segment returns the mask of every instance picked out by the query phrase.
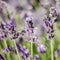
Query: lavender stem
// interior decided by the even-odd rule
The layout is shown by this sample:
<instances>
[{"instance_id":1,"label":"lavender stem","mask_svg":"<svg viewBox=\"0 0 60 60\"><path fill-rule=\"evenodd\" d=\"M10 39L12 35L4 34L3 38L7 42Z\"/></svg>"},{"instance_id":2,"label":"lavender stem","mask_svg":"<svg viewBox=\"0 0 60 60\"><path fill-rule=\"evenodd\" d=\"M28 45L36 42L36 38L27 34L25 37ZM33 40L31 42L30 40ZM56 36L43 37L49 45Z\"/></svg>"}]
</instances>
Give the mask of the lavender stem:
<instances>
[{"instance_id":1,"label":"lavender stem","mask_svg":"<svg viewBox=\"0 0 60 60\"><path fill-rule=\"evenodd\" d=\"M33 59L33 42L31 42L31 56Z\"/></svg>"},{"instance_id":2,"label":"lavender stem","mask_svg":"<svg viewBox=\"0 0 60 60\"><path fill-rule=\"evenodd\" d=\"M54 47L53 49L53 40L50 41L51 51L51 60L54 60L54 56L53 51Z\"/></svg>"},{"instance_id":3,"label":"lavender stem","mask_svg":"<svg viewBox=\"0 0 60 60\"><path fill-rule=\"evenodd\" d=\"M15 40L14 42L17 53L18 57L18 60L21 60L20 57L16 44Z\"/></svg>"},{"instance_id":4,"label":"lavender stem","mask_svg":"<svg viewBox=\"0 0 60 60\"><path fill-rule=\"evenodd\" d=\"M6 49L7 47L7 45L6 40L3 40L5 47ZM8 52L7 57L8 58L6 59L11 60Z\"/></svg>"}]
</instances>

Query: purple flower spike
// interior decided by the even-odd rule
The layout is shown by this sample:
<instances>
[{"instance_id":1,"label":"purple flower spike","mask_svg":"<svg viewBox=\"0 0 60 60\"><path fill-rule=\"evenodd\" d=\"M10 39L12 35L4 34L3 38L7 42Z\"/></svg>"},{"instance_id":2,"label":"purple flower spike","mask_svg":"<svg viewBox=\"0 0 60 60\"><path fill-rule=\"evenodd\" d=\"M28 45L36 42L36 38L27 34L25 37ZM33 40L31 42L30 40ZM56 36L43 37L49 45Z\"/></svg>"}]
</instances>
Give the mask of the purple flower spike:
<instances>
[{"instance_id":1,"label":"purple flower spike","mask_svg":"<svg viewBox=\"0 0 60 60\"><path fill-rule=\"evenodd\" d=\"M45 45L41 44L38 44L38 48L37 46L38 52L45 53L46 52L46 48Z\"/></svg>"},{"instance_id":2,"label":"purple flower spike","mask_svg":"<svg viewBox=\"0 0 60 60\"><path fill-rule=\"evenodd\" d=\"M8 46L8 50L13 52L13 53L17 54L17 52L14 46Z\"/></svg>"},{"instance_id":3,"label":"purple flower spike","mask_svg":"<svg viewBox=\"0 0 60 60\"><path fill-rule=\"evenodd\" d=\"M0 22L0 27L1 29L5 29L3 24L1 23Z\"/></svg>"},{"instance_id":4,"label":"purple flower spike","mask_svg":"<svg viewBox=\"0 0 60 60\"><path fill-rule=\"evenodd\" d=\"M3 39L2 32L0 32L0 40L2 40Z\"/></svg>"},{"instance_id":5,"label":"purple flower spike","mask_svg":"<svg viewBox=\"0 0 60 60\"><path fill-rule=\"evenodd\" d=\"M34 55L34 60L39 60L39 55Z\"/></svg>"},{"instance_id":6,"label":"purple flower spike","mask_svg":"<svg viewBox=\"0 0 60 60\"><path fill-rule=\"evenodd\" d=\"M19 44L17 44L17 46L18 50L23 58L27 58L30 54L29 50L24 46L19 46Z\"/></svg>"},{"instance_id":7,"label":"purple flower spike","mask_svg":"<svg viewBox=\"0 0 60 60\"><path fill-rule=\"evenodd\" d=\"M12 35L11 39L17 39L19 35L19 33L15 31L12 32L13 36Z\"/></svg>"},{"instance_id":8,"label":"purple flower spike","mask_svg":"<svg viewBox=\"0 0 60 60\"><path fill-rule=\"evenodd\" d=\"M4 60L4 59L6 55L4 54L0 54L0 60Z\"/></svg>"},{"instance_id":9,"label":"purple flower spike","mask_svg":"<svg viewBox=\"0 0 60 60\"><path fill-rule=\"evenodd\" d=\"M10 51L14 48L12 46L8 46L9 51Z\"/></svg>"},{"instance_id":10,"label":"purple flower spike","mask_svg":"<svg viewBox=\"0 0 60 60\"><path fill-rule=\"evenodd\" d=\"M23 37L19 37L17 44L18 42L18 44L22 44L23 42Z\"/></svg>"},{"instance_id":11,"label":"purple flower spike","mask_svg":"<svg viewBox=\"0 0 60 60\"><path fill-rule=\"evenodd\" d=\"M2 51L4 52L8 52L9 51L8 48L3 48Z\"/></svg>"},{"instance_id":12,"label":"purple flower spike","mask_svg":"<svg viewBox=\"0 0 60 60\"><path fill-rule=\"evenodd\" d=\"M26 59L30 54L28 49L27 48L25 52L24 52L26 56Z\"/></svg>"},{"instance_id":13,"label":"purple flower spike","mask_svg":"<svg viewBox=\"0 0 60 60\"><path fill-rule=\"evenodd\" d=\"M8 21L6 26L7 28L16 27L16 23L15 20L11 20L9 21Z\"/></svg>"}]
</instances>

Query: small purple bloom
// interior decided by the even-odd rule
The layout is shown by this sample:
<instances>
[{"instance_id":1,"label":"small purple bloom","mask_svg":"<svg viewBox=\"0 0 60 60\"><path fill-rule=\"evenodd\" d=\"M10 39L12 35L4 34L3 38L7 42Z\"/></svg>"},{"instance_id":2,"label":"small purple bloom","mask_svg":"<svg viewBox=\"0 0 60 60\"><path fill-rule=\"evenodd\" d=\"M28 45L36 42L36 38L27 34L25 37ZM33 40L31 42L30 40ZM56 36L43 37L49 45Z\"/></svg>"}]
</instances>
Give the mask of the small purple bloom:
<instances>
[{"instance_id":1,"label":"small purple bloom","mask_svg":"<svg viewBox=\"0 0 60 60\"><path fill-rule=\"evenodd\" d=\"M38 44L37 48L38 50L38 52L45 53L46 52L46 48L45 45L41 44Z\"/></svg>"},{"instance_id":2,"label":"small purple bloom","mask_svg":"<svg viewBox=\"0 0 60 60\"><path fill-rule=\"evenodd\" d=\"M4 59L6 55L4 54L0 54L0 60L4 60Z\"/></svg>"},{"instance_id":3,"label":"small purple bloom","mask_svg":"<svg viewBox=\"0 0 60 60\"><path fill-rule=\"evenodd\" d=\"M14 19L9 21L8 20L6 27L10 29L12 27L16 28L14 27L16 27L16 23Z\"/></svg>"},{"instance_id":4,"label":"small purple bloom","mask_svg":"<svg viewBox=\"0 0 60 60\"><path fill-rule=\"evenodd\" d=\"M17 52L14 46L8 46L8 50L14 52L16 55L17 53Z\"/></svg>"},{"instance_id":5,"label":"small purple bloom","mask_svg":"<svg viewBox=\"0 0 60 60\"><path fill-rule=\"evenodd\" d=\"M39 60L40 59L39 55L34 55L34 60Z\"/></svg>"},{"instance_id":6,"label":"small purple bloom","mask_svg":"<svg viewBox=\"0 0 60 60\"><path fill-rule=\"evenodd\" d=\"M19 50L20 54L26 58L30 55L30 53L28 49L24 46L19 46L21 45L17 44L18 52Z\"/></svg>"},{"instance_id":7,"label":"small purple bloom","mask_svg":"<svg viewBox=\"0 0 60 60\"><path fill-rule=\"evenodd\" d=\"M15 31L15 33L13 30L12 35L14 35L10 38L13 39L17 39L19 35L19 33Z\"/></svg>"},{"instance_id":8,"label":"small purple bloom","mask_svg":"<svg viewBox=\"0 0 60 60\"><path fill-rule=\"evenodd\" d=\"M18 41L18 44L23 43L23 37L20 37Z\"/></svg>"},{"instance_id":9,"label":"small purple bloom","mask_svg":"<svg viewBox=\"0 0 60 60\"><path fill-rule=\"evenodd\" d=\"M2 51L4 52L8 52L9 51L8 48L3 48Z\"/></svg>"}]
</instances>

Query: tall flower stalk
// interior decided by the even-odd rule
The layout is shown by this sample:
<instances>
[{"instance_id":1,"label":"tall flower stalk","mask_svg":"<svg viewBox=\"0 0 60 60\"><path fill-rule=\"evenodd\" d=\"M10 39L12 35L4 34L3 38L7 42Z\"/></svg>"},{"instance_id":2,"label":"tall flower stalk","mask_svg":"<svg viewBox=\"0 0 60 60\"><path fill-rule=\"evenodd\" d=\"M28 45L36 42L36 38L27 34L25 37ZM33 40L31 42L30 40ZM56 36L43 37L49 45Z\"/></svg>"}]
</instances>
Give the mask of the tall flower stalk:
<instances>
[{"instance_id":1,"label":"tall flower stalk","mask_svg":"<svg viewBox=\"0 0 60 60\"><path fill-rule=\"evenodd\" d=\"M20 55L18 51L18 48L17 48L15 40L14 39L14 43L17 54L18 58L18 60L21 60Z\"/></svg>"},{"instance_id":2,"label":"tall flower stalk","mask_svg":"<svg viewBox=\"0 0 60 60\"><path fill-rule=\"evenodd\" d=\"M58 19L58 15L57 11L55 7L51 7L50 10L50 12L48 16L46 16L46 18L44 20L44 24L43 25L46 31L48 41L49 40L50 40L50 44L51 52L51 60L54 60L54 51L53 53L54 49L53 47L54 47L53 43L54 45L54 24Z\"/></svg>"},{"instance_id":3,"label":"tall flower stalk","mask_svg":"<svg viewBox=\"0 0 60 60\"><path fill-rule=\"evenodd\" d=\"M7 45L6 40L2 40L4 41L5 48L7 48ZM10 59L10 54L8 52L7 57L7 59L11 60Z\"/></svg>"},{"instance_id":4,"label":"tall flower stalk","mask_svg":"<svg viewBox=\"0 0 60 60\"><path fill-rule=\"evenodd\" d=\"M53 40L50 41L51 51L51 60L54 60L54 51L53 53L54 49L53 44Z\"/></svg>"},{"instance_id":5,"label":"tall flower stalk","mask_svg":"<svg viewBox=\"0 0 60 60\"><path fill-rule=\"evenodd\" d=\"M31 56L33 59L33 42L31 42Z\"/></svg>"}]
</instances>

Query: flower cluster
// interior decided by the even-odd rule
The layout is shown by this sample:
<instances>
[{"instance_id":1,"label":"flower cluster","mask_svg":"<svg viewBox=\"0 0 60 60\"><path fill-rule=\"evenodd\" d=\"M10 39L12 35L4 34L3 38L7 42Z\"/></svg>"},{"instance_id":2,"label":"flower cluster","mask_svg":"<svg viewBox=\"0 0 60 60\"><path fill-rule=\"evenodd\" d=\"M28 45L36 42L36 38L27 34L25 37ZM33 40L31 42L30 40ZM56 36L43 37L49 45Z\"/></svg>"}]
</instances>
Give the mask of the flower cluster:
<instances>
[{"instance_id":1,"label":"flower cluster","mask_svg":"<svg viewBox=\"0 0 60 60\"><path fill-rule=\"evenodd\" d=\"M39 55L35 54L37 55L34 55L34 60L39 60L40 59Z\"/></svg>"},{"instance_id":2,"label":"flower cluster","mask_svg":"<svg viewBox=\"0 0 60 60\"><path fill-rule=\"evenodd\" d=\"M16 46L9 46L4 48L3 49L2 47L1 52L12 52L16 54L17 54L15 47Z\"/></svg>"},{"instance_id":3,"label":"flower cluster","mask_svg":"<svg viewBox=\"0 0 60 60\"><path fill-rule=\"evenodd\" d=\"M16 44L19 52L20 52L20 54L22 58L22 60L24 59L25 60L29 57L30 53L28 49L24 46L20 46L19 44Z\"/></svg>"},{"instance_id":4,"label":"flower cluster","mask_svg":"<svg viewBox=\"0 0 60 60\"><path fill-rule=\"evenodd\" d=\"M45 45L41 44L38 44L37 48L38 52L43 53L47 52L46 51L46 49Z\"/></svg>"},{"instance_id":5,"label":"flower cluster","mask_svg":"<svg viewBox=\"0 0 60 60\"><path fill-rule=\"evenodd\" d=\"M42 42L38 41L41 39L39 38L41 33L39 32L40 28L42 30L43 27L43 29L44 31L44 27L45 28L47 36L47 40L48 39L52 41L54 41L52 39L54 38L54 24L58 19L58 13L55 7L51 7L49 11L49 12L48 16L47 14L44 20L43 21L43 25L42 23L43 26L42 28L38 26L35 24L34 26L34 22L35 20L33 18L34 13L33 15L30 11L26 11L25 13L25 11L21 13L21 19L23 23L22 25L25 24L23 27L23 29L19 31L16 30L18 29L16 29L18 25L17 26L16 21L12 15L13 15L13 12L10 16L9 12L8 12L6 7L3 7L5 5L3 4L0 4L0 7L1 5L0 9L0 16L1 20L0 25L0 40L3 40L5 42L7 41L4 39L9 38L8 41L10 38L11 42L12 40L14 45L12 46L10 46L10 44L5 44L7 45L9 46L7 46L3 48L1 48L1 52L7 52L5 53L12 52L16 54L16 55L20 54L19 55L18 59L21 55L21 60L29 60L27 59L34 60L40 60L40 56L37 54L34 55L34 52L32 51L34 47L34 44L36 48L37 47L38 54L39 53L43 53L41 54L46 53L47 49L46 51L46 47L43 43L42 45ZM28 46L32 49L30 51L24 44L25 42L29 42L27 43L31 45ZM19 10L19 9L23 10L22 6L21 9L20 6L17 6L16 9L15 14L17 10L18 12ZM60 45L59 45L57 50L56 53L60 54ZM4 60L4 58L5 56L0 54L0 60ZM37 2L40 2L40 0L37 0ZM7 16L5 16L6 14L7 12ZM37 21L36 19L36 23L38 23ZM38 17L37 19L39 20ZM39 25L41 24L37 24ZM38 34L37 32L38 30ZM51 47L52 48L52 44ZM52 50L54 49L50 49ZM2 6L1 6L2 5L4 5Z\"/></svg>"},{"instance_id":6,"label":"flower cluster","mask_svg":"<svg viewBox=\"0 0 60 60\"><path fill-rule=\"evenodd\" d=\"M52 39L54 38L54 27L53 29L54 24L58 19L58 15L57 11L55 7L51 7L50 10L50 12L48 16L46 16L46 18L44 20L43 27L45 28L47 35L47 39L51 40Z\"/></svg>"},{"instance_id":7,"label":"flower cluster","mask_svg":"<svg viewBox=\"0 0 60 60\"><path fill-rule=\"evenodd\" d=\"M0 27L0 40L2 40L7 37L7 33L8 34L5 29L3 24L1 22Z\"/></svg>"},{"instance_id":8,"label":"flower cluster","mask_svg":"<svg viewBox=\"0 0 60 60\"><path fill-rule=\"evenodd\" d=\"M5 54L0 54L0 60L4 60L6 56Z\"/></svg>"}]
</instances>

